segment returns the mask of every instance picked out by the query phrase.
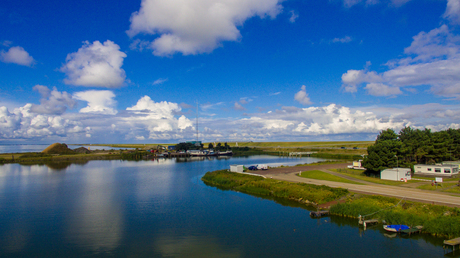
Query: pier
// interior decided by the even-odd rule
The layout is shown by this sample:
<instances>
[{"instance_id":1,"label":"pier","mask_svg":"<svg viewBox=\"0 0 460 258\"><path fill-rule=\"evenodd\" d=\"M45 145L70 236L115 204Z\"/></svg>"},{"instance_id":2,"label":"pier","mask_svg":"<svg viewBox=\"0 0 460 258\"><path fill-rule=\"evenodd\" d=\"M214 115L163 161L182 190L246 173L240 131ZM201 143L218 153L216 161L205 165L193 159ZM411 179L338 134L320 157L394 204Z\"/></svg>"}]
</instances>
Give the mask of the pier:
<instances>
[{"instance_id":1,"label":"pier","mask_svg":"<svg viewBox=\"0 0 460 258\"><path fill-rule=\"evenodd\" d=\"M459 237L457 238L456 238L448 240L444 240L443 245L444 250L445 254L447 250L448 253L450 247L452 247L452 252L455 252L455 247L459 245L460 245L460 237Z\"/></svg>"},{"instance_id":2,"label":"pier","mask_svg":"<svg viewBox=\"0 0 460 258\"><path fill-rule=\"evenodd\" d=\"M320 218L326 216L330 215L329 214L329 210L324 210L326 211L314 211L310 212L310 216L316 218Z\"/></svg>"}]
</instances>

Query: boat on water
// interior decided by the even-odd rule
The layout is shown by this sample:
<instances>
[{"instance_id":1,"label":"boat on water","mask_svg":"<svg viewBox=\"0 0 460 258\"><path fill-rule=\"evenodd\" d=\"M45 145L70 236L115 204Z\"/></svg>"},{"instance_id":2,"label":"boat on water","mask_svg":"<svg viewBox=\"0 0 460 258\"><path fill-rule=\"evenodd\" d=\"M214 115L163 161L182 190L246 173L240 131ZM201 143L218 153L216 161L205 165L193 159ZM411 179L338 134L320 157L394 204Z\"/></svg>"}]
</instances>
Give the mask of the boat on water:
<instances>
[{"instance_id":1,"label":"boat on water","mask_svg":"<svg viewBox=\"0 0 460 258\"><path fill-rule=\"evenodd\" d=\"M218 151L217 154L219 156L229 156L233 155L233 152L230 150L226 150L228 151Z\"/></svg>"},{"instance_id":2,"label":"boat on water","mask_svg":"<svg viewBox=\"0 0 460 258\"><path fill-rule=\"evenodd\" d=\"M389 232L397 232L395 233L401 232L405 230L411 229L410 228L410 227L406 225L383 225L384 230L385 230Z\"/></svg>"}]
</instances>

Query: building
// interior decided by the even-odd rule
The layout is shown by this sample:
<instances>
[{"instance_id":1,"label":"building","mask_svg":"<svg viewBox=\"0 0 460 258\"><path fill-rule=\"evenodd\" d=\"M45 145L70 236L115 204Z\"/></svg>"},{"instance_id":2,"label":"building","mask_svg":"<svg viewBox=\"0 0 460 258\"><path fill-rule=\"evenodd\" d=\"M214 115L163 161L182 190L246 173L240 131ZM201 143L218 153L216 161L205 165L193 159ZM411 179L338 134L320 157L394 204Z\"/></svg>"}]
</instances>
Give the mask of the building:
<instances>
[{"instance_id":1,"label":"building","mask_svg":"<svg viewBox=\"0 0 460 258\"><path fill-rule=\"evenodd\" d=\"M428 175L439 176L448 176L457 175L459 171L459 166L455 164L439 164L431 165L421 164L417 164L415 165L414 166L414 174Z\"/></svg>"},{"instance_id":2,"label":"building","mask_svg":"<svg viewBox=\"0 0 460 258\"><path fill-rule=\"evenodd\" d=\"M388 169L382 170L380 174L380 178L386 180L400 181L404 181L411 180L411 169L409 168L391 168L393 169Z\"/></svg>"},{"instance_id":3,"label":"building","mask_svg":"<svg viewBox=\"0 0 460 258\"><path fill-rule=\"evenodd\" d=\"M352 169L365 170L364 166L363 168L362 165L362 160L357 160L359 161L353 161L353 164L348 166L348 168Z\"/></svg>"},{"instance_id":4,"label":"building","mask_svg":"<svg viewBox=\"0 0 460 258\"><path fill-rule=\"evenodd\" d=\"M230 165L230 171L233 172L244 172L244 166L242 165Z\"/></svg>"}]
</instances>

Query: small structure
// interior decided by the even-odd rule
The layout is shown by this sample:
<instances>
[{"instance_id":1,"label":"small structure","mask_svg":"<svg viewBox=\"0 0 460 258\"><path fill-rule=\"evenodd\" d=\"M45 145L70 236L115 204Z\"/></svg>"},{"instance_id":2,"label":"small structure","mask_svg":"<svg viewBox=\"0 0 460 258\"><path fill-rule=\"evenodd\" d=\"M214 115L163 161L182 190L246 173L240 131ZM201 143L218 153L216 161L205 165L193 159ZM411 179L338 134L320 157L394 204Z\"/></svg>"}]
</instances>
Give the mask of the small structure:
<instances>
[{"instance_id":1,"label":"small structure","mask_svg":"<svg viewBox=\"0 0 460 258\"><path fill-rule=\"evenodd\" d=\"M381 171L380 174L380 178L385 180L400 181L404 181L411 180L411 169L407 168L393 168L391 169L386 169Z\"/></svg>"},{"instance_id":2,"label":"small structure","mask_svg":"<svg viewBox=\"0 0 460 258\"><path fill-rule=\"evenodd\" d=\"M448 240L444 240L443 243L444 252L448 251L450 246L451 248L452 246L452 252L453 252L457 251L455 249L456 245L458 247L460 244L460 237L456 238Z\"/></svg>"},{"instance_id":3,"label":"small structure","mask_svg":"<svg viewBox=\"0 0 460 258\"><path fill-rule=\"evenodd\" d=\"M230 165L230 171L233 172L240 172L240 173L244 172L244 166L242 165Z\"/></svg>"},{"instance_id":4,"label":"small structure","mask_svg":"<svg viewBox=\"0 0 460 258\"><path fill-rule=\"evenodd\" d=\"M437 176L448 176L457 175L459 171L459 167L458 165L450 164L437 164L433 165L417 164L418 165L414 165L414 174L419 174Z\"/></svg>"},{"instance_id":5,"label":"small structure","mask_svg":"<svg viewBox=\"0 0 460 258\"><path fill-rule=\"evenodd\" d=\"M349 166L347 167L351 169L365 170L364 166L363 168L362 165L362 160L357 160L359 161L353 161L353 164Z\"/></svg>"}]
</instances>

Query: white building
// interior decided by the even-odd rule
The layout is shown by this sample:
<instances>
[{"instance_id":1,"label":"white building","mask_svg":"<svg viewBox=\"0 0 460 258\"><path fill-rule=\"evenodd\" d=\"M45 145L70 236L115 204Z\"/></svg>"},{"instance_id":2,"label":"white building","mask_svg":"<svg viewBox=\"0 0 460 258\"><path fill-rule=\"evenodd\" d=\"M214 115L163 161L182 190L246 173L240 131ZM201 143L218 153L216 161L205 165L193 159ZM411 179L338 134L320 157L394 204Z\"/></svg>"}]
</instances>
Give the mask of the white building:
<instances>
[{"instance_id":1,"label":"white building","mask_svg":"<svg viewBox=\"0 0 460 258\"><path fill-rule=\"evenodd\" d=\"M386 180L400 181L404 181L411 180L411 169L409 168L391 168L393 169L388 169L382 170L380 174L380 178Z\"/></svg>"},{"instance_id":2,"label":"white building","mask_svg":"<svg viewBox=\"0 0 460 258\"><path fill-rule=\"evenodd\" d=\"M458 174L459 170L459 166L458 165L450 164L437 164L433 165L417 164L418 165L414 165L414 174L434 175L437 176L449 176Z\"/></svg>"},{"instance_id":3,"label":"white building","mask_svg":"<svg viewBox=\"0 0 460 258\"><path fill-rule=\"evenodd\" d=\"M230 171L233 172L240 172L240 173L244 172L244 166L242 165L230 165Z\"/></svg>"}]
</instances>

